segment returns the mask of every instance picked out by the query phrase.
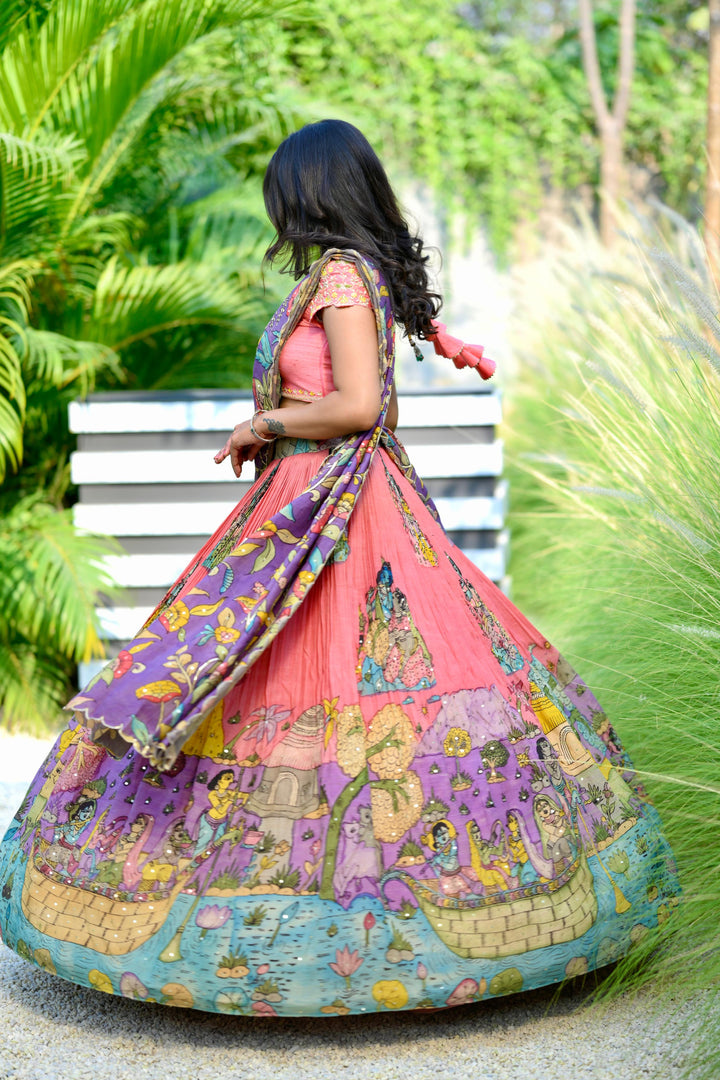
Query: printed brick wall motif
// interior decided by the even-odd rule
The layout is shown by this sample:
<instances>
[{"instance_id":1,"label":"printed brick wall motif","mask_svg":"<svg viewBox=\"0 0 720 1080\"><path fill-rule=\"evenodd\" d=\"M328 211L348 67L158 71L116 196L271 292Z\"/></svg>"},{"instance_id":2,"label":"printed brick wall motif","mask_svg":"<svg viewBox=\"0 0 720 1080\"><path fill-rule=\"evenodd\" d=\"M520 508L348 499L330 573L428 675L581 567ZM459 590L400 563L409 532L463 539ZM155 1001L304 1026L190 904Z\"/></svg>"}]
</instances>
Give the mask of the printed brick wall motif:
<instances>
[{"instance_id":1,"label":"printed brick wall motif","mask_svg":"<svg viewBox=\"0 0 720 1080\"><path fill-rule=\"evenodd\" d=\"M504 902L471 907L439 907L429 899L427 890L414 888L415 895L421 909L440 939L459 957L496 959L574 940L582 936L593 924L597 916L598 906L591 872L584 855L568 881L555 890ZM396 874L412 888L418 884L408 874Z\"/></svg>"},{"instance_id":2,"label":"printed brick wall motif","mask_svg":"<svg viewBox=\"0 0 720 1080\"><path fill-rule=\"evenodd\" d=\"M163 924L180 886L168 897L140 903L114 899L53 880L41 873L29 859L22 892L22 908L29 922L47 936L86 947L105 955L124 955L144 944Z\"/></svg>"}]
</instances>

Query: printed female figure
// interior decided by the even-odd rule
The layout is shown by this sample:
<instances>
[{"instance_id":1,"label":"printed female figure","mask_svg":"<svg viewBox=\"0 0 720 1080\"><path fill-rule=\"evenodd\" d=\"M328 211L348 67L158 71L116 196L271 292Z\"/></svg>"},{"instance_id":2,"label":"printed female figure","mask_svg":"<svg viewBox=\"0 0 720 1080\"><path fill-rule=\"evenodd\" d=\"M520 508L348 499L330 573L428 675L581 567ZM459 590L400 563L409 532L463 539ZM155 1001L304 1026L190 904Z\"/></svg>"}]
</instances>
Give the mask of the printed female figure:
<instances>
[{"instance_id":1,"label":"printed female figure","mask_svg":"<svg viewBox=\"0 0 720 1080\"><path fill-rule=\"evenodd\" d=\"M561 807L546 795L537 795L533 805L533 814L540 836L543 856L552 863L554 875L559 874L577 858L577 844L569 822Z\"/></svg>"},{"instance_id":2,"label":"printed female figure","mask_svg":"<svg viewBox=\"0 0 720 1080\"><path fill-rule=\"evenodd\" d=\"M376 924L382 881L409 875L388 869L400 856L417 863L416 823L425 819L430 878L412 883L437 908L497 908L498 939L516 886L511 850L525 879L569 874L580 844L545 772L533 806L521 778L531 756L524 751L511 771L504 733L525 674L531 644L545 639L453 543L441 526L427 489L394 435L399 418L394 379L394 328L488 378L493 368L479 349L452 338L436 320L442 300L431 284L423 241L408 228L380 161L363 135L347 123L331 120L305 126L285 139L269 163L264 183L265 205L276 236L266 256L298 281L261 336L253 370L254 412L238 423L214 459L238 477L254 461L256 479L123 652L142 661L120 670L114 662L69 705L90 742L111 732L122 757L102 757L108 785L93 803L77 802L49 844L60 866L81 856L102 813L116 822L122 797L140 766L143 810L118 845L123 896L98 896L94 887L61 886L71 921L44 917L58 879L54 867L26 857L13 833L0 843L0 928L5 940L48 944L57 973L86 987L100 974L117 992L119 972L139 972L149 998L180 1003L167 978L199 1009L304 1015L374 1011L388 985L399 987L398 1008L421 1004L418 981L408 970L401 980L387 981L387 937ZM452 985L478 987L491 973L486 956L472 953L479 930L471 912L469 934L424 935L430 975L422 991L442 1008ZM79 793L99 768L101 756L95 743L69 759L62 775L39 774L26 801L41 829L64 789ZM483 689L498 705L463 716L470 782L454 788L442 702ZM502 968L517 968L526 990L555 981L566 968L553 932L534 950L519 932L516 954L501 957ZM659 917L646 885L672 891L673 874L651 811L646 811L658 858L637 861L633 920L652 927ZM204 863L197 891L175 905L144 889L178 880L188 855L181 825L163 850L164 814L197 821L191 870ZM258 970L251 1001L239 985L222 989L214 979L227 907L236 929L231 945ZM488 810L501 803L518 815L505 846L497 824L487 841ZM114 953L116 925L130 951L137 918L150 936L128 959ZM221 740L235 722L255 726L254 716L263 718L263 738ZM443 796L478 830L475 844L458 837ZM249 882L234 892L247 852L229 850L243 841L259 861ZM222 904L200 905L203 884L224 880ZM601 935L630 940L608 906ZM350 807L369 798L372 842ZM203 814L188 816L193 791L207 784ZM348 980L340 1011L330 969ZM334 966L322 944L332 933L339 933ZM341 904L332 889L337 864L345 874ZM599 951L578 941L569 955L596 957ZM451 427L454 416L439 398L438 422ZM218 924L207 936L193 931L199 920ZM269 790L253 796L260 766ZM262 952L276 940L270 972ZM408 935L419 940L420 915ZM317 723L299 721L318 708ZM464 866L466 841L475 863ZM267 887L270 899L247 895ZM343 562L333 558L344 539Z\"/></svg>"},{"instance_id":3,"label":"printed female figure","mask_svg":"<svg viewBox=\"0 0 720 1080\"><path fill-rule=\"evenodd\" d=\"M515 870L520 885L526 885L538 880L539 876L530 860L528 852L520 832L520 819L517 811L512 810L507 812L507 844L511 855L516 865Z\"/></svg>"}]
</instances>

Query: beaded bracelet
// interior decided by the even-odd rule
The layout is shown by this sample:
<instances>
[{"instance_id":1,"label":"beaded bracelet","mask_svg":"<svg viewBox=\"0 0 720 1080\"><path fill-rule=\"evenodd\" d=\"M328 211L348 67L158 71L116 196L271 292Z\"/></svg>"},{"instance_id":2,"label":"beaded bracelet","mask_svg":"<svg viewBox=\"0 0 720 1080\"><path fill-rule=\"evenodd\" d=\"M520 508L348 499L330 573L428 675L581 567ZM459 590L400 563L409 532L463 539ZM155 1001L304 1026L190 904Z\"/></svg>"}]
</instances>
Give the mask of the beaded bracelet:
<instances>
[{"instance_id":1,"label":"beaded bracelet","mask_svg":"<svg viewBox=\"0 0 720 1080\"><path fill-rule=\"evenodd\" d=\"M258 410L253 416L249 423L251 434L257 439L264 443L270 443L275 441L276 436L266 437L262 435L255 429L254 422L262 413L262 410Z\"/></svg>"}]
</instances>

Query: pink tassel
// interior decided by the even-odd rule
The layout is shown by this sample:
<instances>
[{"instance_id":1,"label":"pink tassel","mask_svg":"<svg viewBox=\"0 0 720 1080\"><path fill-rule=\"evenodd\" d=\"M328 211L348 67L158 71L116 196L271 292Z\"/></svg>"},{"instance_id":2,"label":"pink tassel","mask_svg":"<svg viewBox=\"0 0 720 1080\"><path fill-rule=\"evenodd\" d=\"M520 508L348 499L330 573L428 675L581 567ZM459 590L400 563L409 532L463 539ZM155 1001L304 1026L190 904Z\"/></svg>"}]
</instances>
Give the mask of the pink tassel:
<instances>
[{"instance_id":1,"label":"pink tassel","mask_svg":"<svg viewBox=\"0 0 720 1080\"><path fill-rule=\"evenodd\" d=\"M473 367L484 380L491 378L495 371L496 365L494 361L487 357L483 357L483 346L467 344L449 334L444 324L434 320L432 324L436 331L429 338L433 344L436 354L440 355L452 360L458 369L465 367Z\"/></svg>"}]
</instances>

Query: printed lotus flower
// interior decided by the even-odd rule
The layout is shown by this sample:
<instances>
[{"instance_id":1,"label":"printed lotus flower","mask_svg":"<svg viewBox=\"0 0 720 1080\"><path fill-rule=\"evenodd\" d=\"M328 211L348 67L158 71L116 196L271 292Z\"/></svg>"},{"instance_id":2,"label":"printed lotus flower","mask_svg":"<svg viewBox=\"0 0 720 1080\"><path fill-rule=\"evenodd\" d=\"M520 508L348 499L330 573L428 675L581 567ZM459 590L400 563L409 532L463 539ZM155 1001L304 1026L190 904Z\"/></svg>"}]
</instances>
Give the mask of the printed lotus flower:
<instances>
[{"instance_id":1,"label":"printed lotus flower","mask_svg":"<svg viewBox=\"0 0 720 1080\"><path fill-rule=\"evenodd\" d=\"M278 705L260 706L249 715L247 723L240 733L244 739L254 738L256 746L264 739L269 744L275 736L278 724L282 723L290 717L292 710L283 708Z\"/></svg>"},{"instance_id":2,"label":"printed lotus flower","mask_svg":"<svg viewBox=\"0 0 720 1080\"><path fill-rule=\"evenodd\" d=\"M329 963L329 967L338 975L345 978L348 988L350 988L350 978L359 968L365 961L359 957L359 951L355 950L351 953L347 945L341 950L336 950L336 963Z\"/></svg>"},{"instance_id":3,"label":"printed lotus flower","mask_svg":"<svg viewBox=\"0 0 720 1080\"><path fill-rule=\"evenodd\" d=\"M382 779L397 779L403 776L413 759L415 752L415 740L412 723L399 705L389 703L376 713L369 726L366 738L367 746L371 747L379 743L387 744L367 759L373 771Z\"/></svg>"},{"instance_id":4,"label":"printed lotus flower","mask_svg":"<svg viewBox=\"0 0 720 1080\"><path fill-rule=\"evenodd\" d=\"M391 1009L399 1009L407 1005L408 999L408 993L404 985L399 980L382 980L375 983L372 990L373 997L379 1004Z\"/></svg>"},{"instance_id":5,"label":"printed lotus flower","mask_svg":"<svg viewBox=\"0 0 720 1080\"><path fill-rule=\"evenodd\" d=\"M474 978L465 978L454 989L446 1001L447 1006L462 1005L477 1000L480 993L480 985Z\"/></svg>"},{"instance_id":6,"label":"printed lotus flower","mask_svg":"<svg viewBox=\"0 0 720 1080\"><path fill-rule=\"evenodd\" d=\"M202 928L202 932L199 938L204 938L208 930L220 928L225 925L232 913L230 907L220 907L217 905L207 905L199 910L196 915L195 921L198 926Z\"/></svg>"},{"instance_id":7,"label":"printed lotus flower","mask_svg":"<svg viewBox=\"0 0 720 1080\"><path fill-rule=\"evenodd\" d=\"M121 976L119 986L121 995L133 999L146 999L149 993L148 989L142 982L137 975L131 972L126 972Z\"/></svg>"},{"instance_id":8,"label":"printed lotus flower","mask_svg":"<svg viewBox=\"0 0 720 1080\"><path fill-rule=\"evenodd\" d=\"M364 919L363 924L366 934L366 948L369 947L369 940L370 932L376 924L375 918L372 912L367 912Z\"/></svg>"},{"instance_id":9,"label":"printed lotus flower","mask_svg":"<svg viewBox=\"0 0 720 1080\"><path fill-rule=\"evenodd\" d=\"M177 600L162 614L158 617L160 622L166 630L171 633L176 631L186 625L190 617L190 611L186 604L181 600Z\"/></svg>"},{"instance_id":10,"label":"printed lotus flower","mask_svg":"<svg viewBox=\"0 0 720 1080\"><path fill-rule=\"evenodd\" d=\"M261 1000L252 1002L252 1012L259 1016L271 1016L275 1017L278 1015L276 1010L268 1002Z\"/></svg>"}]
</instances>

